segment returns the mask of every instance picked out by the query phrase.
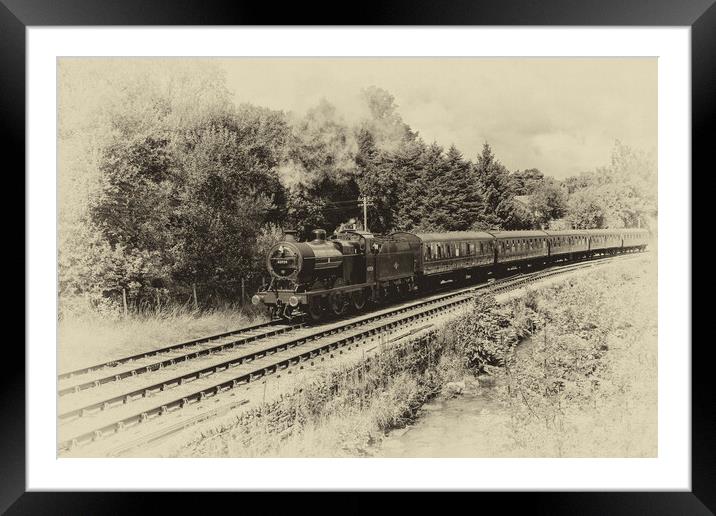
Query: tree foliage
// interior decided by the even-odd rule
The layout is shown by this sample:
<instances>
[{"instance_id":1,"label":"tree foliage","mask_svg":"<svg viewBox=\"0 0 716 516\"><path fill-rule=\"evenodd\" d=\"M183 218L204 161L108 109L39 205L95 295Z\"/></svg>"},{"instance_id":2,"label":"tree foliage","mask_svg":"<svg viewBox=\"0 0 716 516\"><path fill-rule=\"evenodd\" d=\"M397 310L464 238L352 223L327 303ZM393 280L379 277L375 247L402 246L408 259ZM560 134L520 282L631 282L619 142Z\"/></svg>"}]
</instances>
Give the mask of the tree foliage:
<instances>
[{"instance_id":1,"label":"tree foliage","mask_svg":"<svg viewBox=\"0 0 716 516\"><path fill-rule=\"evenodd\" d=\"M535 168L531 168L523 171L518 170L512 173L510 177L512 183L513 193L518 196L531 195L541 184L545 178L544 174L539 170Z\"/></svg>"},{"instance_id":2,"label":"tree foliage","mask_svg":"<svg viewBox=\"0 0 716 516\"><path fill-rule=\"evenodd\" d=\"M569 194L567 217L578 228L625 227L648 227L655 222L657 214L657 174L655 158L652 154L636 151L616 140L609 166L566 179L563 183Z\"/></svg>"},{"instance_id":3,"label":"tree foliage","mask_svg":"<svg viewBox=\"0 0 716 516\"><path fill-rule=\"evenodd\" d=\"M542 227L546 226L550 220L560 219L567 213L567 196L565 190L554 180L549 178L542 181L534 187L529 197L529 208L533 216L536 223Z\"/></svg>"}]
</instances>

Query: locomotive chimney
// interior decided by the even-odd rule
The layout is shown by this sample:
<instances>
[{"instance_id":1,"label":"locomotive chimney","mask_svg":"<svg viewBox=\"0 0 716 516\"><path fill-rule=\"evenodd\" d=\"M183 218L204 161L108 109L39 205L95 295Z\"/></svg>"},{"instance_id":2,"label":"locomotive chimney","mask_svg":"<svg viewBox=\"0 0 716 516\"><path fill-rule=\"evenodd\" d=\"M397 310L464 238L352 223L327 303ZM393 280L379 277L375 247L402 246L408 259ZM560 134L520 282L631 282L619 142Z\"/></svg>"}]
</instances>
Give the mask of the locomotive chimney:
<instances>
[{"instance_id":1,"label":"locomotive chimney","mask_svg":"<svg viewBox=\"0 0 716 516\"><path fill-rule=\"evenodd\" d=\"M297 240L296 236L298 231L294 230L284 230L283 235L284 242L285 241L292 242L296 242Z\"/></svg>"},{"instance_id":2,"label":"locomotive chimney","mask_svg":"<svg viewBox=\"0 0 716 516\"><path fill-rule=\"evenodd\" d=\"M324 242L326 238L326 231L322 229L316 229L312 231L312 233L314 238L314 242Z\"/></svg>"}]
</instances>

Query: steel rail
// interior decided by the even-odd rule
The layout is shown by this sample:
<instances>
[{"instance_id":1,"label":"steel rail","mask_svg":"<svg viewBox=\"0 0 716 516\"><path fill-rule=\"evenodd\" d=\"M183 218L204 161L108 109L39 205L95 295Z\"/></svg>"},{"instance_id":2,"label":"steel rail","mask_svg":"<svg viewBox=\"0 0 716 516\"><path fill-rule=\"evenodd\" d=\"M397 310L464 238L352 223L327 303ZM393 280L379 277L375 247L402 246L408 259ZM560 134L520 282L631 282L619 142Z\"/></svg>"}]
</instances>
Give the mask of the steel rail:
<instances>
[{"instance_id":1,"label":"steel rail","mask_svg":"<svg viewBox=\"0 0 716 516\"><path fill-rule=\"evenodd\" d=\"M160 348L150 350L132 355L119 358L102 363L84 367L58 374L58 380L62 380L70 378L74 376L84 374L105 368L111 368L124 363L165 353L182 349L188 347L231 336L241 333L258 330L276 325L285 324L285 322L273 320L248 326L233 330L213 335L198 338Z\"/></svg>"},{"instance_id":2,"label":"steel rail","mask_svg":"<svg viewBox=\"0 0 716 516\"><path fill-rule=\"evenodd\" d=\"M131 367L120 371L113 371L118 366L110 367L107 375L88 380L75 383L59 389L58 394L62 396L95 387L141 374L154 371L199 357L225 351L241 345L252 343L295 330L304 326L303 324L288 325L272 324L267 324L259 328L248 329L243 331L236 331L222 337L208 337L191 345L187 342L166 348L160 353L143 354L140 358L148 358L167 354L167 352L192 347L230 336L236 336L236 339L203 348L176 356L172 356L164 359L135 367ZM265 328L269 328L274 325L276 328L265 333L244 335L242 334ZM122 363L129 363L137 361L128 359ZM99 368L94 371L101 371L105 368Z\"/></svg>"}]
</instances>

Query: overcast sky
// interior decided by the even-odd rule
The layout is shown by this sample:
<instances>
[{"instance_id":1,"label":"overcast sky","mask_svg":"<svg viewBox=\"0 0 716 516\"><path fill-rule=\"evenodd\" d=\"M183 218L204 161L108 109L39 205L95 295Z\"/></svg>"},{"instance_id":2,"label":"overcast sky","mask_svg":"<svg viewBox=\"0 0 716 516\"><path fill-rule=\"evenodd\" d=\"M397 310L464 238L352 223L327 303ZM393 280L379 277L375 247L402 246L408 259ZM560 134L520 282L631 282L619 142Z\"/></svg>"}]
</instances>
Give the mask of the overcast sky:
<instances>
[{"instance_id":1,"label":"overcast sky","mask_svg":"<svg viewBox=\"0 0 716 516\"><path fill-rule=\"evenodd\" d=\"M608 59L604 58L576 59L547 58L537 59L406 58L362 59L256 59L220 60L227 73L228 86L238 102L248 102L272 108L303 113L323 97L335 105L349 122L359 114L359 95L361 88L373 85L386 89L395 96L402 118L429 143L435 141L445 147L454 144L470 159L474 159L485 141L489 142L497 156L510 170L536 167L548 175L561 178L608 164L615 139L643 151L655 150L657 143L657 62L655 58Z\"/></svg>"}]
</instances>

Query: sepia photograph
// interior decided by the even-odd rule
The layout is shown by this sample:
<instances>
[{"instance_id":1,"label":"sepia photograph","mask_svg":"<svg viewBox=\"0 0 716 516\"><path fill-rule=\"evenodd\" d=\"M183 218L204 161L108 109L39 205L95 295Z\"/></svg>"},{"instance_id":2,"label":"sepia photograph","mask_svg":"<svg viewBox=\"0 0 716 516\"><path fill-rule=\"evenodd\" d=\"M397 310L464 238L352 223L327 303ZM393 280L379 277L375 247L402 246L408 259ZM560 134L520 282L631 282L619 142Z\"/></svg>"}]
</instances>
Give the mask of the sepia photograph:
<instances>
[{"instance_id":1,"label":"sepia photograph","mask_svg":"<svg viewBox=\"0 0 716 516\"><path fill-rule=\"evenodd\" d=\"M654 57L191 57L57 57L57 456L61 458L658 458L658 59Z\"/></svg>"}]
</instances>

